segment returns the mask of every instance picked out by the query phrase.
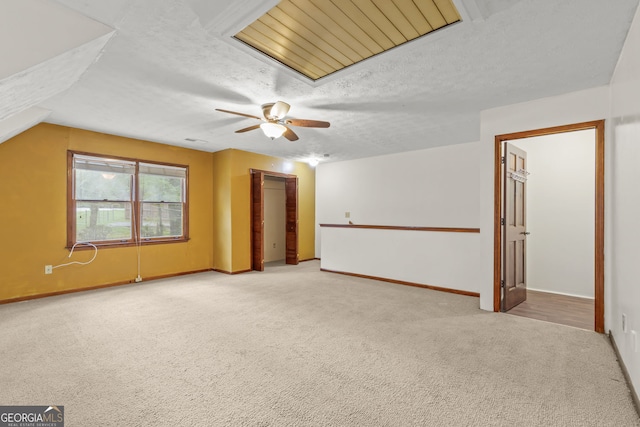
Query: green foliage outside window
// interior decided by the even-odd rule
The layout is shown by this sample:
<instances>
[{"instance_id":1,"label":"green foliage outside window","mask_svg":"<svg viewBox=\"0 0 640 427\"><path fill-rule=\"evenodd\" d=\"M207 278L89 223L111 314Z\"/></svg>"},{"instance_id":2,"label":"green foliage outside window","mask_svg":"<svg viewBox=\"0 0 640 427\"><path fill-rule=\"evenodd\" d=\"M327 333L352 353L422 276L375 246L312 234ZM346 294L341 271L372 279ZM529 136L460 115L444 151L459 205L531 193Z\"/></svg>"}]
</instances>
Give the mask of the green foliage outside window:
<instances>
[{"instance_id":1,"label":"green foliage outside window","mask_svg":"<svg viewBox=\"0 0 640 427\"><path fill-rule=\"evenodd\" d=\"M142 241L161 238L185 238L184 222L186 194L186 168L156 164L122 161L90 156L74 155L73 181L75 208L75 242L130 242L140 238ZM140 212L134 211L137 205Z\"/></svg>"}]
</instances>

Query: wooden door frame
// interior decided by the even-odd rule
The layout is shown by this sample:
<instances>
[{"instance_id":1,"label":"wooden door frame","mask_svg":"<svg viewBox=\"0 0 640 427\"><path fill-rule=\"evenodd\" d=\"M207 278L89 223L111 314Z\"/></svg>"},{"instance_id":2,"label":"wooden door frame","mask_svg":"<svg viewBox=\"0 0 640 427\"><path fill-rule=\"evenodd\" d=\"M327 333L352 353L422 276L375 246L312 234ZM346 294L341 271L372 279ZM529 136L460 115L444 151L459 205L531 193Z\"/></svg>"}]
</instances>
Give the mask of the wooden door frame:
<instances>
[{"instance_id":1,"label":"wooden door frame","mask_svg":"<svg viewBox=\"0 0 640 427\"><path fill-rule=\"evenodd\" d=\"M500 311L501 299L502 251L502 228L501 224L502 206L502 193L501 189L502 167L501 159L502 155L502 145L505 141L591 129L595 129L595 238L594 249L595 253L594 284L594 307L594 331L604 334L604 240L605 224L604 220L605 210L605 176L604 172L605 164L605 120L593 121L499 135L495 135L494 150L494 286L494 312Z\"/></svg>"},{"instance_id":2,"label":"wooden door frame","mask_svg":"<svg viewBox=\"0 0 640 427\"><path fill-rule=\"evenodd\" d=\"M251 270L263 271L264 267L263 263L264 257L264 190L263 186L264 182L264 174L260 171L251 171L250 176L250 223L251 227L250 240ZM257 191L261 192L257 197L256 194ZM258 191L257 185L261 185Z\"/></svg>"},{"instance_id":3,"label":"wooden door frame","mask_svg":"<svg viewBox=\"0 0 640 427\"><path fill-rule=\"evenodd\" d=\"M257 169L250 169L251 183L251 222L251 243L250 247L251 253L251 270L263 271L264 269L263 265L257 266L256 263L256 255L255 251L259 248L262 252L262 260L264 257L263 247L257 248L255 243L256 239L255 215L256 213L256 204L254 200L253 177L256 174L260 174L264 177L268 176L272 177L296 180L295 202L296 210L296 223L297 221L297 210L299 209L298 200L298 179L297 175L288 174ZM296 265L297 263L298 240L299 236L297 224L296 224L295 230L291 230L295 233L296 249ZM262 192L258 204L258 208L264 210L264 192ZM287 192L285 190L285 195L286 199L285 203L289 203ZM289 248L285 248L285 254Z\"/></svg>"}]
</instances>

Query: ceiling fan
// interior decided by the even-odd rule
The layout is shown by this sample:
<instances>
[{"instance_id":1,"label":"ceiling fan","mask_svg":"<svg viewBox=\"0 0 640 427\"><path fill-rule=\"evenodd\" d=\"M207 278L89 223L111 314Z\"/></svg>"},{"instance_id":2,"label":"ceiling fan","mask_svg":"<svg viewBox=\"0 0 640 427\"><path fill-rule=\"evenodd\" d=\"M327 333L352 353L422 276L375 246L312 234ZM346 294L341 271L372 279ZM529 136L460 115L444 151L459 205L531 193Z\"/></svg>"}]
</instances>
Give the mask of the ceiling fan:
<instances>
[{"instance_id":1,"label":"ceiling fan","mask_svg":"<svg viewBox=\"0 0 640 427\"><path fill-rule=\"evenodd\" d=\"M329 128L330 122L303 119L285 118L291 106L283 101L278 101L274 103L266 103L261 106L264 117L261 117L243 113L221 109L215 109L218 111L261 120L263 123L255 125L235 131L235 133L241 133L261 128L267 137L274 139L283 136L290 141L295 141L299 139L295 132L287 126L323 128Z\"/></svg>"}]
</instances>

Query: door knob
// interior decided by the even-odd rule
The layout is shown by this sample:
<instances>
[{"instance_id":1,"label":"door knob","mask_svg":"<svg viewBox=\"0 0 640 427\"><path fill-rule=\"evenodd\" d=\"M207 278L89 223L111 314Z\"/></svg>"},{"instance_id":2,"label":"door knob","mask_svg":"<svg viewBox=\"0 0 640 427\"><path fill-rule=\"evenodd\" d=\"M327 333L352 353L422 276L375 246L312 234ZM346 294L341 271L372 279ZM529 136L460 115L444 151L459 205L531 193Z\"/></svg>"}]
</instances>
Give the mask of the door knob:
<instances>
[{"instance_id":1,"label":"door knob","mask_svg":"<svg viewBox=\"0 0 640 427\"><path fill-rule=\"evenodd\" d=\"M520 234L525 235L529 235L532 233L528 232L522 232Z\"/></svg>"}]
</instances>

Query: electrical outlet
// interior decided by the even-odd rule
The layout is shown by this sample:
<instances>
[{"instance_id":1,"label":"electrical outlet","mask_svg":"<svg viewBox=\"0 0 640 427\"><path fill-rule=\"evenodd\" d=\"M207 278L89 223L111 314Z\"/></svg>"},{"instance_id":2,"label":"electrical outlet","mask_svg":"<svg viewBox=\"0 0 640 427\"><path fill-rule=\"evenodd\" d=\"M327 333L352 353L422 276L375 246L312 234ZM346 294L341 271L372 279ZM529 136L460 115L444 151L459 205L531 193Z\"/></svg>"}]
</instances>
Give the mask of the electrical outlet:
<instances>
[{"instance_id":1,"label":"electrical outlet","mask_svg":"<svg viewBox=\"0 0 640 427\"><path fill-rule=\"evenodd\" d=\"M345 218L350 218L350 212L345 212Z\"/></svg>"},{"instance_id":2,"label":"electrical outlet","mask_svg":"<svg viewBox=\"0 0 640 427\"><path fill-rule=\"evenodd\" d=\"M44 274L52 274L53 270L53 269L52 265L45 265L44 272Z\"/></svg>"},{"instance_id":3,"label":"electrical outlet","mask_svg":"<svg viewBox=\"0 0 640 427\"><path fill-rule=\"evenodd\" d=\"M627 318L626 314L623 313L622 316L622 332L625 333L627 332Z\"/></svg>"}]
</instances>

